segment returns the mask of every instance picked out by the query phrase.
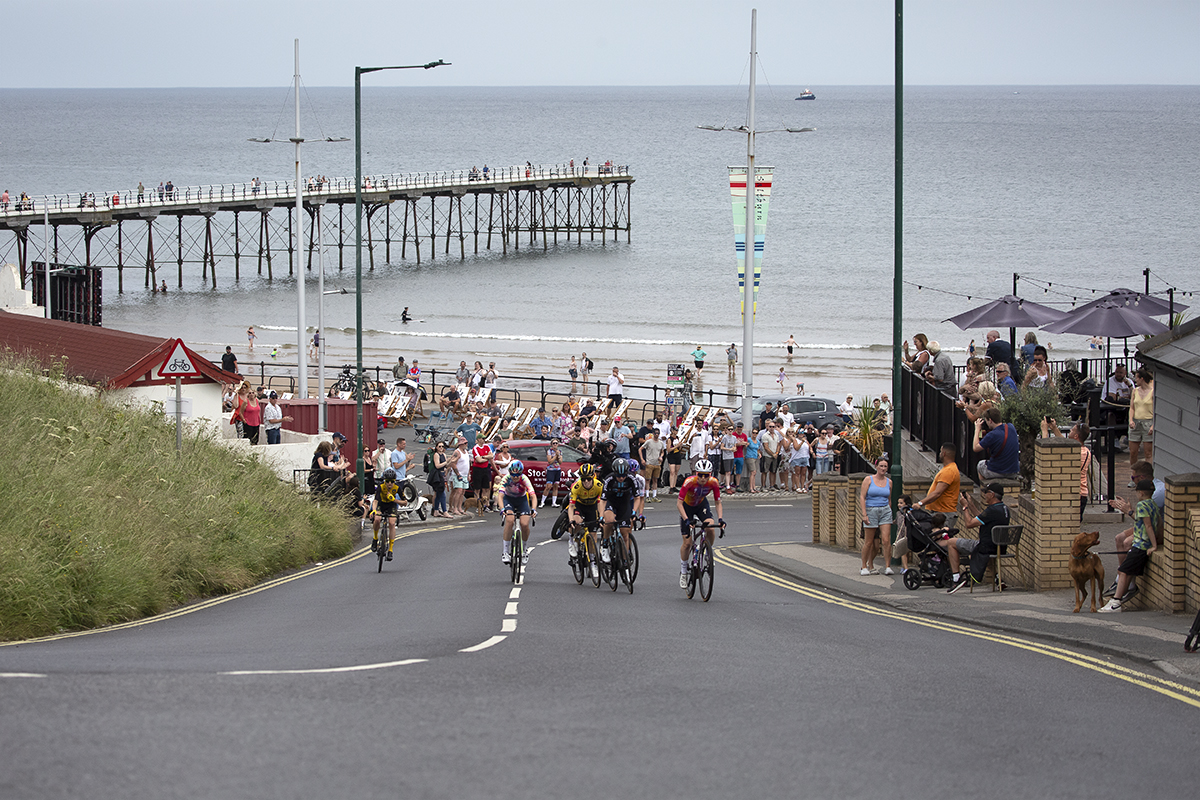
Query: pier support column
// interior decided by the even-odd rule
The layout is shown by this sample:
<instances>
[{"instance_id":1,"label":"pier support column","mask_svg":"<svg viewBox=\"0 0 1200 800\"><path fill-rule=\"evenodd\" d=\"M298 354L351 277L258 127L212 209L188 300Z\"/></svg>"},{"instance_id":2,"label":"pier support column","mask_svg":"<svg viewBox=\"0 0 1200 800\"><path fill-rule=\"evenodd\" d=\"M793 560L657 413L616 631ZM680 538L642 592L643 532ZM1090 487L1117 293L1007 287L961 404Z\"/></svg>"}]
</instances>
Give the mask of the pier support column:
<instances>
[{"instance_id":1,"label":"pier support column","mask_svg":"<svg viewBox=\"0 0 1200 800\"><path fill-rule=\"evenodd\" d=\"M240 282L240 241L239 218L239 211L234 211L234 248L235 270L235 282Z\"/></svg>"},{"instance_id":2,"label":"pier support column","mask_svg":"<svg viewBox=\"0 0 1200 800\"><path fill-rule=\"evenodd\" d=\"M147 237L147 250L146 261L145 288L149 288L152 281L156 281L156 276L155 259L153 237L153 217L146 220L148 224Z\"/></svg>"},{"instance_id":3,"label":"pier support column","mask_svg":"<svg viewBox=\"0 0 1200 800\"><path fill-rule=\"evenodd\" d=\"M118 282L118 293L123 295L123 236L122 221L117 221L117 260Z\"/></svg>"},{"instance_id":4,"label":"pier support column","mask_svg":"<svg viewBox=\"0 0 1200 800\"><path fill-rule=\"evenodd\" d=\"M183 260L182 223L182 215L177 215L177 267L178 269L177 288L181 291L183 284Z\"/></svg>"}]
</instances>

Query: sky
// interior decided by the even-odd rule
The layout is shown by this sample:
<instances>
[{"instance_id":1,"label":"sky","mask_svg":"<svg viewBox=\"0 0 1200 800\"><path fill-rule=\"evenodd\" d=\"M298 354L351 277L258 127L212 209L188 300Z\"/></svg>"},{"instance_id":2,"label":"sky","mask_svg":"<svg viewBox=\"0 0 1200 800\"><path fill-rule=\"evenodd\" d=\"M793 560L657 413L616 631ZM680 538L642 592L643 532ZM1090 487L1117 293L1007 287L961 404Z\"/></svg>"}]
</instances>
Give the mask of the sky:
<instances>
[{"instance_id":1,"label":"sky","mask_svg":"<svg viewBox=\"0 0 1200 800\"><path fill-rule=\"evenodd\" d=\"M475 86L504 85L736 85L745 81L752 6L758 9L759 80L782 85L876 85L893 83L893 0L760 0L756 3L702 0L325 0L107 0L0 0L4 65L0 72L0 88L267 87L289 84L293 71L293 39L301 39L301 77L307 86L351 86L354 66L422 63L442 58L454 66L420 73L401 71L371 76L372 85ZM905 5L905 84L914 85L1200 84L1200 0L909 0Z\"/></svg>"}]
</instances>

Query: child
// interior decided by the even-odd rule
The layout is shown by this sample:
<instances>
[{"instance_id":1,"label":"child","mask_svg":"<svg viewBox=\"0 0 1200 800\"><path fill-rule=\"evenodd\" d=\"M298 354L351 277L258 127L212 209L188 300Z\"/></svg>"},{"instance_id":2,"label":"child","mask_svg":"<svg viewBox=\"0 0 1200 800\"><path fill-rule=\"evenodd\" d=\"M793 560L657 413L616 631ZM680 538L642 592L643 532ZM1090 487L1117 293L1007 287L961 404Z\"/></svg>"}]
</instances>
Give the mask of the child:
<instances>
[{"instance_id":1,"label":"child","mask_svg":"<svg viewBox=\"0 0 1200 800\"><path fill-rule=\"evenodd\" d=\"M1152 498L1155 489L1153 480L1144 478L1135 485L1138 499L1134 512L1134 532L1129 551L1118 569L1118 579L1116 592L1112 600L1099 610L1103 612L1115 612L1122 611L1123 603L1133 597L1136 591L1129 588L1132 578L1143 574L1150 555L1156 548L1155 530L1159 520L1160 513Z\"/></svg>"},{"instance_id":2,"label":"child","mask_svg":"<svg viewBox=\"0 0 1200 800\"><path fill-rule=\"evenodd\" d=\"M905 510L911 507L912 502L911 495L903 494L897 500L897 516L899 523L896 540L892 546L893 557L899 556L902 566L901 575L908 570L908 553L907 538L905 524Z\"/></svg>"}]
</instances>

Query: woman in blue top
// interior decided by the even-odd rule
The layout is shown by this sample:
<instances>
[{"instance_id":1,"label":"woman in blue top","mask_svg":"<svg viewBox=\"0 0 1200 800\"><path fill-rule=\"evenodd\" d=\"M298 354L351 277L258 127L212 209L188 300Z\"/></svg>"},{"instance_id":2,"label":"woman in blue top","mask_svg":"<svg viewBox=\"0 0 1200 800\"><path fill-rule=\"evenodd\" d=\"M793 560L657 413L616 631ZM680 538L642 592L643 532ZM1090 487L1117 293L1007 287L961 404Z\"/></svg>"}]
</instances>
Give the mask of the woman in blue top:
<instances>
[{"instance_id":1,"label":"woman in blue top","mask_svg":"<svg viewBox=\"0 0 1200 800\"><path fill-rule=\"evenodd\" d=\"M860 491L859 502L863 510L862 515L864 534L864 542L862 547L860 575L866 576L879 573L874 567L875 549L875 536L879 532L885 562L884 575L892 575L891 562L891 528L894 520L890 503L891 481L888 475L889 463L885 455L876 461L876 473L864 479Z\"/></svg>"}]
</instances>

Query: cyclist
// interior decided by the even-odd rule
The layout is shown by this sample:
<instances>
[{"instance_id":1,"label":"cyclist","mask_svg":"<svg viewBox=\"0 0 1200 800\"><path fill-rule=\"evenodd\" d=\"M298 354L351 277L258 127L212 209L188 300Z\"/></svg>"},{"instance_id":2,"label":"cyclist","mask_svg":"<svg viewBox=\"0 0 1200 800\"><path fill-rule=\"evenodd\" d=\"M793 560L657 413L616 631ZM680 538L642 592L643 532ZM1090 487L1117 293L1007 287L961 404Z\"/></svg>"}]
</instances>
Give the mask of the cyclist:
<instances>
[{"instance_id":1,"label":"cyclist","mask_svg":"<svg viewBox=\"0 0 1200 800\"><path fill-rule=\"evenodd\" d=\"M371 513L373 520L373 539L371 547L371 552L377 552L380 546L379 538L381 521L386 519L387 533L387 544L386 561L393 561L393 546L398 513L398 501L399 485L396 471L389 468L383 471L372 505Z\"/></svg>"},{"instance_id":2,"label":"cyclist","mask_svg":"<svg viewBox=\"0 0 1200 800\"><path fill-rule=\"evenodd\" d=\"M616 457L615 453L616 443L610 439L605 439L595 445L588 460L596 469L597 478L602 481L606 479L611 472L613 463Z\"/></svg>"},{"instance_id":3,"label":"cyclist","mask_svg":"<svg viewBox=\"0 0 1200 800\"><path fill-rule=\"evenodd\" d=\"M717 513L717 525L723 529L724 524L719 482L712 477L713 464L708 460L702 458L696 463L695 473L685 480L677 497L677 509L680 515L680 524L683 540L680 552L680 587L686 589L688 585L688 570L687 561L692 544L689 525L692 519L697 518L702 519L707 530L706 536L710 545L714 542L714 526L707 496L711 493L716 503Z\"/></svg>"},{"instance_id":4,"label":"cyclist","mask_svg":"<svg viewBox=\"0 0 1200 800\"><path fill-rule=\"evenodd\" d=\"M630 474L634 480L637 487L637 493L635 497L633 513L635 518L640 522L644 523L644 506L647 495L647 489L645 477L639 474L639 464L637 460L633 459L628 460Z\"/></svg>"},{"instance_id":5,"label":"cyclist","mask_svg":"<svg viewBox=\"0 0 1200 800\"><path fill-rule=\"evenodd\" d=\"M524 463L515 459L507 466L508 474L501 482L500 487L503 497L505 515L503 533L503 553L502 560L504 564L511 564L511 551L514 523L516 519L520 519L520 530L522 541L526 544L525 559L528 559L527 543L529 534L531 516L536 516L536 497L532 483L524 473Z\"/></svg>"},{"instance_id":6,"label":"cyclist","mask_svg":"<svg viewBox=\"0 0 1200 800\"><path fill-rule=\"evenodd\" d=\"M613 458L611 474L604 480L602 499L605 505L602 516L604 523L604 539L610 537L614 526L620 526L627 550L631 550L631 520L638 491L637 484L630 472L630 462L622 457ZM601 560L608 562L609 556L607 548L601 547Z\"/></svg>"},{"instance_id":7,"label":"cyclist","mask_svg":"<svg viewBox=\"0 0 1200 800\"><path fill-rule=\"evenodd\" d=\"M595 467L589 463L585 463L580 466L578 479L572 484L568 502L568 512L571 525L572 534L568 542L569 564L578 554L578 537L582 533L584 524L597 522L603 510L603 501L601 497L604 486L595 478Z\"/></svg>"}]
</instances>

